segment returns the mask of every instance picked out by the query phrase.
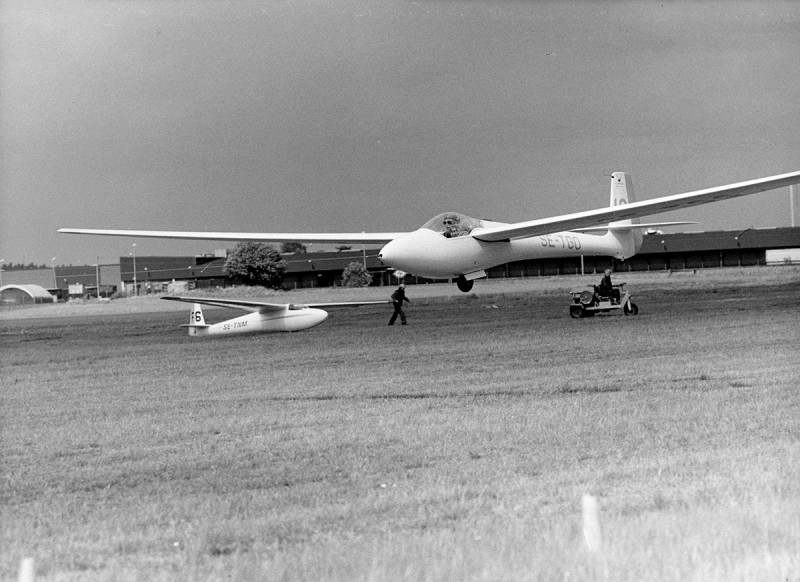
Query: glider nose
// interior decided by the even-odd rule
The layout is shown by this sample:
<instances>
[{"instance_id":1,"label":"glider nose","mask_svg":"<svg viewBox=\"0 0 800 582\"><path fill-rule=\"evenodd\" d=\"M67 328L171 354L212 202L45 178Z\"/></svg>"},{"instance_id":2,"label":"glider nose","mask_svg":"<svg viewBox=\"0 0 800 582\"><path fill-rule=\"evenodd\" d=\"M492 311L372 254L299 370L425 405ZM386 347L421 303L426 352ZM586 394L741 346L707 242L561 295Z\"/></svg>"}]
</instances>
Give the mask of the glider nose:
<instances>
[{"instance_id":1,"label":"glider nose","mask_svg":"<svg viewBox=\"0 0 800 582\"><path fill-rule=\"evenodd\" d=\"M303 309L304 315L302 325L298 329L307 329L318 325L325 321L328 317L328 312L324 310L316 308Z\"/></svg>"},{"instance_id":2,"label":"glider nose","mask_svg":"<svg viewBox=\"0 0 800 582\"><path fill-rule=\"evenodd\" d=\"M397 239L395 239L385 245L380 251L378 255L379 260L385 265L391 267L396 267L396 261L405 254L403 249L405 245Z\"/></svg>"},{"instance_id":3,"label":"glider nose","mask_svg":"<svg viewBox=\"0 0 800 582\"><path fill-rule=\"evenodd\" d=\"M383 263L389 267L411 273L422 274L430 258L429 246L439 238L446 240L431 231L421 230L404 234L391 241L382 248L378 256Z\"/></svg>"},{"instance_id":4,"label":"glider nose","mask_svg":"<svg viewBox=\"0 0 800 582\"><path fill-rule=\"evenodd\" d=\"M313 321L314 321L313 325L317 325L325 321L328 317L328 312L320 309L315 310Z\"/></svg>"},{"instance_id":5,"label":"glider nose","mask_svg":"<svg viewBox=\"0 0 800 582\"><path fill-rule=\"evenodd\" d=\"M377 257L382 264L385 265L390 266L389 259L389 255L385 254L386 248L389 245L385 245L378 254Z\"/></svg>"}]
</instances>

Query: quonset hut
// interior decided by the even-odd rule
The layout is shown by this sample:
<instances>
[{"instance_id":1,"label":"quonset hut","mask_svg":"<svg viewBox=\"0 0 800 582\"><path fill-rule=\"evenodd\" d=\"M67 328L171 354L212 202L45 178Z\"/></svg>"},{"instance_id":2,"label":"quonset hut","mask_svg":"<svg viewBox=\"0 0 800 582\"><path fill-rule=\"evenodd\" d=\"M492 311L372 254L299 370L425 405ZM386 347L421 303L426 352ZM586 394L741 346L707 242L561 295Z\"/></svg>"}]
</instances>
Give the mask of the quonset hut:
<instances>
[{"instance_id":1,"label":"quonset hut","mask_svg":"<svg viewBox=\"0 0 800 582\"><path fill-rule=\"evenodd\" d=\"M55 297L49 293L46 289L38 285L30 284L19 285L13 284L0 287L0 302L4 305L18 305L27 304L50 303L55 302Z\"/></svg>"}]
</instances>

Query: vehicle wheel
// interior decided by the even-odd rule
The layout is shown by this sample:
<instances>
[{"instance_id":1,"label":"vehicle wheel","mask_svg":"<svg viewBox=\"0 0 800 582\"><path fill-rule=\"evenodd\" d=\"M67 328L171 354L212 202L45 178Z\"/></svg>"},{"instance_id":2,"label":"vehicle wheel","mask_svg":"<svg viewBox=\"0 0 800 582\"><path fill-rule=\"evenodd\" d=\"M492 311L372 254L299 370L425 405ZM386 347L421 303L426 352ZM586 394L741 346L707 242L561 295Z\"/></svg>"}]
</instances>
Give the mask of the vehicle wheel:
<instances>
[{"instance_id":1,"label":"vehicle wheel","mask_svg":"<svg viewBox=\"0 0 800 582\"><path fill-rule=\"evenodd\" d=\"M463 275L456 278L456 283L459 290L463 292L468 292L472 289L474 281L470 280L467 280Z\"/></svg>"},{"instance_id":2,"label":"vehicle wheel","mask_svg":"<svg viewBox=\"0 0 800 582\"><path fill-rule=\"evenodd\" d=\"M571 317L574 318L581 318L583 315L583 308L579 305L571 305L569 311Z\"/></svg>"},{"instance_id":3,"label":"vehicle wheel","mask_svg":"<svg viewBox=\"0 0 800 582\"><path fill-rule=\"evenodd\" d=\"M627 302L623 308L625 315L637 315L638 313L638 307L635 303L631 302Z\"/></svg>"},{"instance_id":4,"label":"vehicle wheel","mask_svg":"<svg viewBox=\"0 0 800 582\"><path fill-rule=\"evenodd\" d=\"M583 290L580 295L580 300L581 304L588 306L594 304L594 292L587 290Z\"/></svg>"}]
</instances>

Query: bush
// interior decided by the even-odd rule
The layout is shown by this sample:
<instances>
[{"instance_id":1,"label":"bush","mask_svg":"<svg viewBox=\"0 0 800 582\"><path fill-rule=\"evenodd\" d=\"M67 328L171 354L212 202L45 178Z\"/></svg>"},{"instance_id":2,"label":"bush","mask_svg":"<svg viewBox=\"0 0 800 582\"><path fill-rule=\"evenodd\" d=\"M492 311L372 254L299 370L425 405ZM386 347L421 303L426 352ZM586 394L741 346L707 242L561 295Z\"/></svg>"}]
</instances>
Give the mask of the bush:
<instances>
[{"instance_id":1,"label":"bush","mask_svg":"<svg viewBox=\"0 0 800 582\"><path fill-rule=\"evenodd\" d=\"M361 262L352 262L342 271L342 284L347 287L365 287L370 285L372 281L372 276Z\"/></svg>"},{"instance_id":2,"label":"bush","mask_svg":"<svg viewBox=\"0 0 800 582\"><path fill-rule=\"evenodd\" d=\"M244 242L238 244L229 255L223 268L223 272L235 282L240 284L264 286L276 289L281 286L286 270L286 264L278 250L267 244L256 242Z\"/></svg>"}]
</instances>

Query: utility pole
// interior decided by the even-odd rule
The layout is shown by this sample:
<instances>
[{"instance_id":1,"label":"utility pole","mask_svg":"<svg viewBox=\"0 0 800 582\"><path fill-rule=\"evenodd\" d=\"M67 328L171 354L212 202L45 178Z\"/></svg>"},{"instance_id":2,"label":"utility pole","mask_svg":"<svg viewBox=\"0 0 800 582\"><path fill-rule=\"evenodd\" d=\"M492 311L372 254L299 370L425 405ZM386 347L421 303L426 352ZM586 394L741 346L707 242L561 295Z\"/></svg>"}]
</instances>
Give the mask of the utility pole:
<instances>
[{"instance_id":1,"label":"utility pole","mask_svg":"<svg viewBox=\"0 0 800 582\"><path fill-rule=\"evenodd\" d=\"M133 252L132 250L133 264L133 273L134 295L138 296L137 272L136 267L136 243L132 243Z\"/></svg>"},{"instance_id":2,"label":"utility pole","mask_svg":"<svg viewBox=\"0 0 800 582\"><path fill-rule=\"evenodd\" d=\"M362 253L364 270L366 271L367 269L366 252L365 247L365 243L362 243ZM364 232L363 230L362 233Z\"/></svg>"},{"instance_id":3,"label":"utility pole","mask_svg":"<svg viewBox=\"0 0 800 582\"><path fill-rule=\"evenodd\" d=\"M790 223L792 227L796 227L795 216L795 186L790 184L789 188L790 196L790 216L791 218Z\"/></svg>"}]
</instances>

